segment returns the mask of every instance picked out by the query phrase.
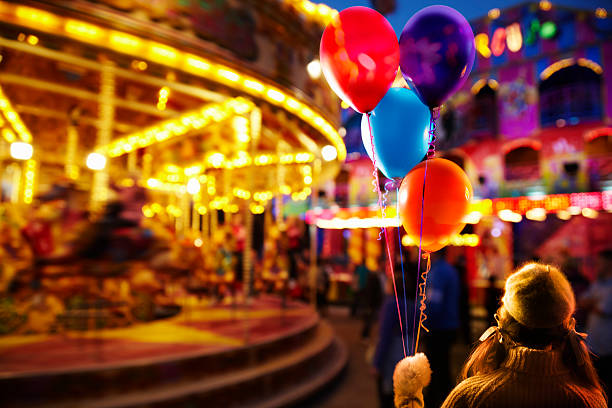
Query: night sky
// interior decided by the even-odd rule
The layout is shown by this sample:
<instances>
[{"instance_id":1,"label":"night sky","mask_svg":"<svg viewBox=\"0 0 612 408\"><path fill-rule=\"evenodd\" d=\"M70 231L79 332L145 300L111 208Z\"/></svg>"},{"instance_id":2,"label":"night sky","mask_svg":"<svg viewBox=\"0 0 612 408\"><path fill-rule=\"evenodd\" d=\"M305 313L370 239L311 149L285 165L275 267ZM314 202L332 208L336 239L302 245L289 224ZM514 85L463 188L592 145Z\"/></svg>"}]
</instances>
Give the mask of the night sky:
<instances>
[{"instance_id":1,"label":"night sky","mask_svg":"<svg viewBox=\"0 0 612 408\"><path fill-rule=\"evenodd\" d=\"M463 0L446 0L442 1L416 0L396 0L397 7L395 12L386 16L395 29L396 33L400 33L406 21L416 12L422 8L430 5L441 4L455 8L460 12L469 20L484 16L486 15L489 9L498 7L502 10L511 6L526 2L521 0L489 0L485 1ZM612 0L557 0L552 2L554 8L555 5L561 5L578 9L590 10L594 10L598 7L603 7L607 9L609 13L612 12ZM366 6L371 7L371 0L313 0L316 2L323 2L340 11L345 8L353 6Z\"/></svg>"}]
</instances>

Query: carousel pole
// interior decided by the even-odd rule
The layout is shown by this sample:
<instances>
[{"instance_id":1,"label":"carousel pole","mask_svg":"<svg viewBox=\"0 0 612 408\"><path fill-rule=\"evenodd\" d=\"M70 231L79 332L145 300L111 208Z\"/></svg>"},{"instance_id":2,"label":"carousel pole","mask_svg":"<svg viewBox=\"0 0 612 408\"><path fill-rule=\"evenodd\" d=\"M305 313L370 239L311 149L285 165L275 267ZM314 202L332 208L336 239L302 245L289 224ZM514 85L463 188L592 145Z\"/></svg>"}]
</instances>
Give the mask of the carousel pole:
<instances>
[{"instance_id":1,"label":"carousel pole","mask_svg":"<svg viewBox=\"0 0 612 408\"><path fill-rule=\"evenodd\" d=\"M100 72L100 86L99 113L100 123L98 130L96 145L98 148L108 145L111 141L113 129L113 124L115 112L113 99L115 94L115 77L113 71L114 64L106 58L102 62L102 68ZM99 211L108 197L109 165L107 164L105 168L94 173L90 206L91 210L95 212Z\"/></svg>"},{"instance_id":2,"label":"carousel pole","mask_svg":"<svg viewBox=\"0 0 612 408\"><path fill-rule=\"evenodd\" d=\"M151 176L152 172L152 155L149 153L145 153L142 158L142 180L145 181Z\"/></svg>"},{"instance_id":3,"label":"carousel pole","mask_svg":"<svg viewBox=\"0 0 612 408\"><path fill-rule=\"evenodd\" d=\"M190 210L190 195L183 191L180 195L179 201L181 212L181 233L183 237L186 237L190 229L190 219L191 215Z\"/></svg>"},{"instance_id":4,"label":"carousel pole","mask_svg":"<svg viewBox=\"0 0 612 408\"><path fill-rule=\"evenodd\" d=\"M203 236L200 230L201 221L200 223L200 215L198 209L202 202L201 193L200 191L193 196L192 204L191 218L191 228L192 232L199 236Z\"/></svg>"},{"instance_id":5,"label":"carousel pole","mask_svg":"<svg viewBox=\"0 0 612 408\"><path fill-rule=\"evenodd\" d=\"M136 171L137 167L137 151L133 151L127 154L127 169L129 174L133 174Z\"/></svg>"},{"instance_id":6,"label":"carousel pole","mask_svg":"<svg viewBox=\"0 0 612 408\"><path fill-rule=\"evenodd\" d=\"M210 195L208 191L208 176L205 175L205 178L201 181L205 181L205 185L202 186L200 193L201 201L198 209L198 213L202 216L201 221L201 227L203 243L204 246L208 245L211 241L210 236L210 225L209 221L210 213L209 205L210 201ZM202 207L202 210L199 208Z\"/></svg>"},{"instance_id":7,"label":"carousel pole","mask_svg":"<svg viewBox=\"0 0 612 408\"><path fill-rule=\"evenodd\" d=\"M78 179L79 175L79 167L76 160L78 145L78 132L77 125L78 127L77 119L72 114L69 120L69 124L67 130L66 156L65 163L65 174L69 179L74 180Z\"/></svg>"},{"instance_id":8,"label":"carousel pole","mask_svg":"<svg viewBox=\"0 0 612 408\"><path fill-rule=\"evenodd\" d=\"M317 306L316 297L317 291L317 277L318 273L317 256L317 227L315 223L309 224L310 244L310 274L309 279L311 291L310 292L311 304L315 309ZM312 208L316 208L318 204L318 180L321 168L321 159L317 158L314 163L313 174L312 193L311 204Z\"/></svg>"},{"instance_id":9,"label":"carousel pole","mask_svg":"<svg viewBox=\"0 0 612 408\"><path fill-rule=\"evenodd\" d=\"M253 214L250 207L253 200L252 194L247 203L247 210L245 216L245 252L243 255L243 282L245 294L245 300L249 301L251 297L252 265L252 252L253 230ZM254 107L250 115L249 121L250 127L250 156L254 158L261 131L262 121L261 109ZM249 191L253 192L254 188L254 164L251 164L251 171L248 172L248 187Z\"/></svg>"},{"instance_id":10,"label":"carousel pole","mask_svg":"<svg viewBox=\"0 0 612 408\"><path fill-rule=\"evenodd\" d=\"M277 165L277 184L278 188L275 202L276 204L276 224L279 230L279 231L283 229L284 219L283 197L282 188L285 184L285 168L283 164L281 164L279 159L279 163ZM282 152L280 150L277 150L277 154L280 158Z\"/></svg>"}]
</instances>

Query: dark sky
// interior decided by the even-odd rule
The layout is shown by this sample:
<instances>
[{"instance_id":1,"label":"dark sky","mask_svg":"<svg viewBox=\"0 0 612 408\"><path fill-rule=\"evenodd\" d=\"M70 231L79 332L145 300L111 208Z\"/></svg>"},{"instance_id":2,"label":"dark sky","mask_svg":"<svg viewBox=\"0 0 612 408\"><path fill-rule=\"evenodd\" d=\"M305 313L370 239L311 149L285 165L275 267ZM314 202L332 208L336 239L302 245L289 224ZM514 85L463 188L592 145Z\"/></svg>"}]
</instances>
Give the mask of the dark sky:
<instances>
[{"instance_id":1,"label":"dark sky","mask_svg":"<svg viewBox=\"0 0 612 408\"><path fill-rule=\"evenodd\" d=\"M400 33L405 23L414 13L422 8L430 5L441 4L455 8L460 12L469 20L477 18L486 15L489 9L498 7L502 10L511 6L526 2L519 0L423 0L396 0L397 7L395 12L386 16L395 29L396 33ZM612 13L612 0L552 0L553 8L556 4L574 8L594 11L598 7L602 7L607 9L609 13ZM371 0L313 0L315 3L322 2L340 11L345 8L353 6L366 6L371 7Z\"/></svg>"}]
</instances>

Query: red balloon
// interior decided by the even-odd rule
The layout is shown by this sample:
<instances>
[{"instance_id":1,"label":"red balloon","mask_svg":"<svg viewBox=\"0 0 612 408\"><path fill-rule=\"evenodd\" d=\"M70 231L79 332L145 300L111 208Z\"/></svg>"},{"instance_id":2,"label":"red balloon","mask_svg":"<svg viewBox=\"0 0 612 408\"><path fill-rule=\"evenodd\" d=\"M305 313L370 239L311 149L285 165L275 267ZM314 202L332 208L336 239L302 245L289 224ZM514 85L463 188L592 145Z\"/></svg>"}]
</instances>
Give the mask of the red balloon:
<instances>
[{"instance_id":1,"label":"red balloon","mask_svg":"<svg viewBox=\"0 0 612 408\"><path fill-rule=\"evenodd\" d=\"M395 79L399 64L399 47L396 35L391 25L381 14L369 8L356 6L348 8L340 12L326 28L322 36L320 47L320 56L322 71L332 90L343 100L359 112L364 113L372 111L388 90Z\"/></svg>"},{"instance_id":2,"label":"red balloon","mask_svg":"<svg viewBox=\"0 0 612 408\"><path fill-rule=\"evenodd\" d=\"M425 167L427 164L427 172L425 186L425 194L423 216L422 247L425 252L434 252L447 245L452 237L461 231L465 225L462 220L468 212L468 208L473 192L471 184L465 172L456 164L446 159L434 158L421 163L414 167L404 178L401 184L398 198L400 217L405 230L409 237L415 242L419 242L421 230L421 213Z\"/></svg>"}]
</instances>

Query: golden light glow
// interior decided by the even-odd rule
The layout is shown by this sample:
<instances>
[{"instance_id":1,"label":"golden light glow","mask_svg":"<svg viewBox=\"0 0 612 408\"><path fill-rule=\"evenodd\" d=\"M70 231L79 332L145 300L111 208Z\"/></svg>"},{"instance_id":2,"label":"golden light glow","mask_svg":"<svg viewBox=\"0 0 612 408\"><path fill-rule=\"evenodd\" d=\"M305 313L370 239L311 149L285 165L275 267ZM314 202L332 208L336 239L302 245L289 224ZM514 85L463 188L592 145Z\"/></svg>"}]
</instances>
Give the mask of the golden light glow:
<instances>
[{"instance_id":1,"label":"golden light glow","mask_svg":"<svg viewBox=\"0 0 612 408\"><path fill-rule=\"evenodd\" d=\"M525 217L530 220L537 221L545 221L547 212L544 208L534 208L529 210L525 213Z\"/></svg>"},{"instance_id":2,"label":"golden light glow","mask_svg":"<svg viewBox=\"0 0 612 408\"><path fill-rule=\"evenodd\" d=\"M581 212L583 216L587 218L594 219L598 217L598 211L590 208L583 208Z\"/></svg>"},{"instance_id":3,"label":"golden light glow","mask_svg":"<svg viewBox=\"0 0 612 408\"><path fill-rule=\"evenodd\" d=\"M264 91L265 87L261 82L254 80L246 79L245 81L244 79L244 84L245 88L255 91L260 93Z\"/></svg>"},{"instance_id":4,"label":"golden light glow","mask_svg":"<svg viewBox=\"0 0 612 408\"><path fill-rule=\"evenodd\" d=\"M567 58L558 61L552 64L542 71L540 75L540 80L545 80L547 79L556 72L562 69L575 64L575 58Z\"/></svg>"},{"instance_id":5,"label":"golden light glow","mask_svg":"<svg viewBox=\"0 0 612 408\"><path fill-rule=\"evenodd\" d=\"M283 102L285 99L285 95L279 91L274 89L269 89L266 94L267 98L277 102Z\"/></svg>"},{"instance_id":6,"label":"golden light glow","mask_svg":"<svg viewBox=\"0 0 612 408\"><path fill-rule=\"evenodd\" d=\"M32 203L33 199L35 178L36 176L36 170L37 164L35 160L30 159L26 161L25 179L24 183L23 198L24 203L28 204Z\"/></svg>"},{"instance_id":7,"label":"golden light glow","mask_svg":"<svg viewBox=\"0 0 612 408\"><path fill-rule=\"evenodd\" d=\"M90 40L98 40L104 35L104 31L100 28L94 25L75 20L67 20L65 24L65 28L66 33L70 34L82 39Z\"/></svg>"},{"instance_id":8,"label":"golden light glow","mask_svg":"<svg viewBox=\"0 0 612 408\"><path fill-rule=\"evenodd\" d=\"M142 41L137 37L127 34L115 31L111 31L109 36L109 40L112 45L116 47L129 48L135 51L142 46Z\"/></svg>"},{"instance_id":9,"label":"golden light glow","mask_svg":"<svg viewBox=\"0 0 612 408\"><path fill-rule=\"evenodd\" d=\"M0 86L0 110L6 118L11 125L13 129L18 136L23 142L28 143L32 143L32 137L29 131L26 127L17 113L13 108L10 102L4 93Z\"/></svg>"},{"instance_id":10,"label":"golden light glow","mask_svg":"<svg viewBox=\"0 0 612 408\"><path fill-rule=\"evenodd\" d=\"M256 203L251 203L249 207L250 211L254 214L261 214L263 213L265 209L264 206Z\"/></svg>"},{"instance_id":11,"label":"golden light glow","mask_svg":"<svg viewBox=\"0 0 612 408\"><path fill-rule=\"evenodd\" d=\"M3 129L2 130L2 135L6 142L11 143L15 142L16 141L16 137L14 133L11 129L5 128Z\"/></svg>"},{"instance_id":12,"label":"golden light glow","mask_svg":"<svg viewBox=\"0 0 612 408\"><path fill-rule=\"evenodd\" d=\"M170 94L170 89L166 86L163 87L159 89L158 97L157 108L162 111L166 109L167 102Z\"/></svg>"},{"instance_id":13,"label":"golden light glow","mask_svg":"<svg viewBox=\"0 0 612 408\"><path fill-rule=\"evenodd\" d=\"M562 210L557 212L557 217L562 220L568 220L570 219L572 215L566 210Z\"/></svg>"},{"instance_id":14,"label":"golden light glow","mask_svg":"<svg viewBox=\"0 0 612 408\"><path fill-rule=\"evenodd\" d=\"M137 48L140 55L146 55L157 63L176 69L182 69L196 74L209 76L208 72L212 71L225 83L255 96L261 96L262 92L270 103L294 113L301 119L326 137L338 151L338 160L343 161L346 157L346 147L334 126L307 106L295 99L294 95L278 88L271 82L267 83L247 74L239 73L226 66L179 50L173 47L153 41L140 38L124 33L74 19L55 15L28 7L7 4L6 11L11 12L19 19L19 23L27 27L39 30L43 29L55 35L62 34L98 46L107 47L115 51L132 55ZM325 5L316 5L306 0L284 0L291 2L296 9L322 24L330 23L339 13ZM146 69L146 62L136 63L135 68L141 70ZM121 155L120 149L116 148L111 156Z\"/></svg>"},{"instance_id":15,"label":"golden light glow","mask_svg":"<svg viewBox=\"0 0 612 408\"><path fill-rule=\"evenodd\" d=\"M172 61L177 59L178 54L176 50L172 47L171 47L157 43L152 43L149 48L149 54L154 61L162 62L163 63L168 61L168 60Z\"/></svg>"},{"instance_id":16,"label":"golden light glow","mask_svg":"<svg viewBox=\"0 0 612 408\"><path fill-rule=\"evenodd\" d=\"M59 19L52 14L44 11L24 6L17 6L15 9L15 14L18 19L28 21L39 26L49 27L53 28L59 25Z\"/></svg>"},{"instance_id":17,"label":"golden light glow","mask_svg":"<svg viewBox=\"0 0 612 408\"><path fill-rule=\"evenodd\" d=\"M217 75L232 82L236 82L240 79L240 75L233 71L228 69L218 69L217 71Z\"/></svg>"},{"instance_id":18,"label":"golden light glow","mask_svg":"<svg viewBox=\"0 0 612 408\"><path fill-rule=\"evenodd\" d=\"M608 18L607 17L607 10L604 8L597 8L595 12L596 17L602 19Z\"/></svg>"},{"instance_id":19,"label":"golden light glow","mask_svg":"<svg viewBox=\"0 0 612 408\"><path fill-rule=\"evenodd\" d=\"M26 39L26 40L30 45L34 45L38 44L39 40L37 36L33 35L28 35Z\"/></svg>"},{"instance_id":20,"label":"golden light glow","mask_svg":"<svg viewBox=\"0 0 612 408\"><path fill-rule=\"evenodd\" d=\"M10 146L10 153L11 157L17 160L28 160L32 158L33 154L33 147L31 144L23 142L13 142Z\"/></svg>"},{"instance_id":21,"label":"golden light glow","mask_svg":"<svg viewBox=\"0 0 612 408\"><path fill-rule=\"evenodd\" d=\"M544 11L547 11L551 9L552 7L552 5L550 1L546 0L541 0L539 3L539 8Z\"/></svg>"},{"instance_id":22,"label":"golden light glow","mask_svg":"<svg viewBox=\"0 0 612 408\"><path fill-rule=\"evenodd\" d=\"M485 33L480 33L475 36L475 45L478 52L485 58L490 58L492 54L492 53L489 47L489 38L487 34Z\"/></svg>"},{"instance_id":23,"label":"golden light glow","mask_svg":"<svg viewBox=\"0 0 612 408\"><path fill-rule=\"evenodd\" d=\"M232 126L237 140L242 143L247 143L250 139L249 125L249 121L247 118L240 116L235 116L232 120Z\"/></svg>"},{"instance_id":24,"label":"golden light glow","mask_svg":"<svg viewBox=\"0 0 612 408\"><path fill-rule=\"evenodd\" d=\"M495 8L488 11L488 17L493 20L499 18L500 14L500 12L499 8Z\"/></svg>"},{"instance_id":25,"label":"golden light glow","mask_svg":"<svg viewBox=\"0 0 612 408\"><path fill-rule=\"evenodd\" d=\"M225 156L221 153L217 152L218 153L213 153L208 156L207 159L208 164L214 168L219 168L223 166L225 160Z\"/></svg>"},{"instance_id":26,"label":"golden light glow","mask_svg":"<svg viewBox=\"0 0 612 408\"><path fill-rule=\"evenodd\" d=\"M111 157L118 157L135 149L149 146L159 142L183 135L188 132L202 127L208 124L221 121L227 119L234 114L241 114L251 109L254 105L249 101L243 98L239 97L234 99L229 99L219 104L211 104L199 109L187 112L177 117L162 122L153 126L115 140L105 147L101 148L101 151L106 152ZM160 98L167 94L162 87L160 91Z\"/></svg>"},{"instance_id":27,"label":"golden light glow","mask_svg":"<svg viewBox=\"0 0 612 408\"><path fill-rule=\"evenodd\" d=\"M506 42L508 49L512 52L517 52L522 48L523 40L519 23L514 23L506 27Z\"/></svg>"},{"instance_id":28,"label":"golden light glow","mask_svg":"<svg viewBox=\"0 0 612 408\"><path fill-rule=\"evenodd\" d=\"M505 209L498 212L498 218L503 221L516 223L521 222L522 218L522 215L513 211L508 209Z\"/></svg>"},{"instance_id":29,"label":"golden light glow","mask_svg":"<svg viewBox=\"0 0 612 408\"><path fill-rule=\"evenodd\" d=\"M448 245L455 246L464 246L475 247L480 244L480 237L476 234L458 234L450 238ZM414 239L407 235L402 236L402 246L419 246L418 238Z\"/></svg>"},{"instance_id":30,"label":"golden light glow","mask_svg":"<svg viewBox=\"0 0 612 408\"><path fill-rule=\"evenodd\" d=\"M579 58L577 61L578 65L591 69L594 72L598 74L602 74L603 73L603 69L600 65L593 61L588 59L583 58Z\"/></svg>"}]
</instances>

